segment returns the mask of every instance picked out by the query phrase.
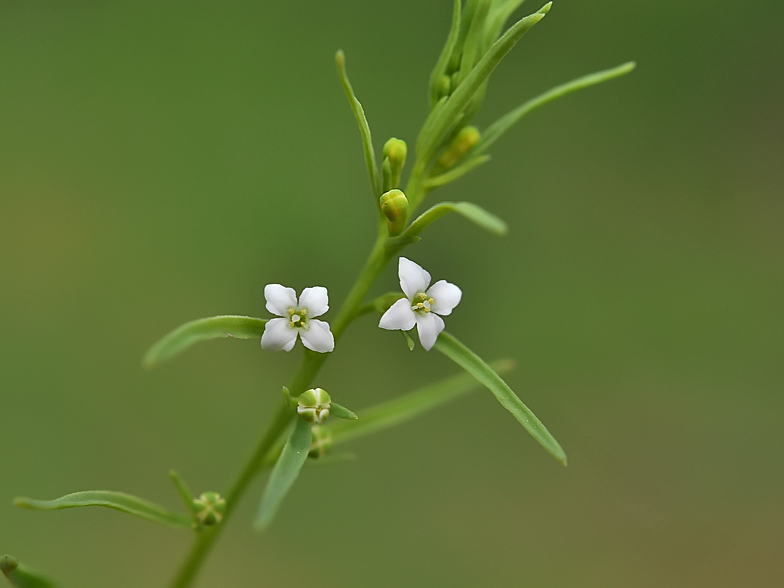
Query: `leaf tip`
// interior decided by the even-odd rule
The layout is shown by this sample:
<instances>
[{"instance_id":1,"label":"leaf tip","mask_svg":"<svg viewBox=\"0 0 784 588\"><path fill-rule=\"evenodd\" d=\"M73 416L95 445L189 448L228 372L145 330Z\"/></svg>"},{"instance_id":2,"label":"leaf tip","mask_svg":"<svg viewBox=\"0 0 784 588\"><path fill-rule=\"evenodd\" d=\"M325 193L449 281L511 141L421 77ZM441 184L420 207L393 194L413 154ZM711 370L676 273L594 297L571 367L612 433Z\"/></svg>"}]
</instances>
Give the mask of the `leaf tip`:
<instances>
[{"instance_id":1,"label":"leaf tip","mask_svg":"<svg viewBox=\"0 0 784 588\"><path fill-rule=\"evenodd\" d=\"M551 8L553 3L549 2L546 4L536 12L539 14L543 17L544 15L548 13Z\"/></svg>"},{"instance_id":2,"label":"leaf tip","mask_svg":"<svg viewBox=\"0 0 784 588\"><path fill-rule=\"evenodd\" d=\"M345 55L342 49L340 49L336 52L335 56L335 60L337 65L339 69L343 70L345 63Z\"/></svg>"},{"instance_id":3,"label":"leaf tip","mask_svg":"<svg viewBox=\"0 0 784 588\"><path fill-rule=\"evenodd\" d=\"M30 506L29 499L24 497L16 497L13 501L14 506L21 508L30 508Z\"/></svg>"}]
</instances>

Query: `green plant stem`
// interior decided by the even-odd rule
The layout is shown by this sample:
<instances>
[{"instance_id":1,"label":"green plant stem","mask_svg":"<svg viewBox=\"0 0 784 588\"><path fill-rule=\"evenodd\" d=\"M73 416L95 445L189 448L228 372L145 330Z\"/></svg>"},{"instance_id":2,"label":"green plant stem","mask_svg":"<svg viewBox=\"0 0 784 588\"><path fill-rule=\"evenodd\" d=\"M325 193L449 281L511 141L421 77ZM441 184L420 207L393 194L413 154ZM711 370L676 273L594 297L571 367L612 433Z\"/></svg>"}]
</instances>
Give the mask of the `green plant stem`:
<instances>
[{"instance_id":1,"label":"green plant stem","mask_svg":"<svg viewBox=\"0 0 784 588\"><path fill-rule=\"evenodd\" d=\"M286 429L294 415L290 405L284 402L226 494L226 510L221 524L211 528L202 528L196 537L190 551L170 585L171 588L186 588L190 586L211 548L233 513L241 498L264 464L264 458ZM357 280L347 296L331 326L336 342L347 327L356 316L368 291L395 253L385 248L384 244L388 236L385 221L379 224L379 234L368 258ZM292 394L298 394L305 390L310 384L329 354L315 352L305 349L302 363L288 388ZM412 196L421 189L421 176L424 166L417 165L409 182L409 190L413 189Z\"/></svg>"}]
</instances>

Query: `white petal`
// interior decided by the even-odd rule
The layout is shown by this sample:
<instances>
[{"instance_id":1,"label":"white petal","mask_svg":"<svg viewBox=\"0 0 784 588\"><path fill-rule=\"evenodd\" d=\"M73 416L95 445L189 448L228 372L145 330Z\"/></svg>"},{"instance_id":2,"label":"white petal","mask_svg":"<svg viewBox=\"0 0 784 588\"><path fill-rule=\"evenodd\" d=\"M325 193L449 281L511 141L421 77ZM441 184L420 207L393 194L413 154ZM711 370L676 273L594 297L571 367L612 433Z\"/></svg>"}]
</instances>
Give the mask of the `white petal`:
<instances>
[{"instance_id":1,"label":"white petal","mask_svg":"<svg viewBox=\"0 0 784 588\"><path fill-rule=\"evenodd\" d=\"M328 303L328 293L325 287L316 286L307 288L303 290L299 298L299 308L308 308L308 318L317 317L322 315L327 312L329 308Z\"/></svg>"},{"instance_id":2,"label":"white petal","mask_svg":"<svg viewBox=\"0 0 784 588\"><path fill-rule=\"evenodd\" d=\"M429 313L421 313L416 315L416 321L420 342L425 350L430 350L435 343L438 336L444 329L445 325L443 319L431 312Z\"/></svg>"},{"instance_id":3,"label":"white petal","mask_svg":"<svg viewBox=\"0 0 784 588\"><path fill-rule=\"evenodd\" d=\"M444 280L440 280L427 290L427 296L434 298L434 303L431 308L433 312L445 316L451 314L452 310L458 305L461 299L462 293L461 289L455 285Z\"/></svg>"},{"instance_id":4,"label":"white petal","mask_svg":"<svg viewBox=\"0 0 784 588\"><path fill-rule=\"evenodd\" d=\"M307 348L317 352L324 353L333 351L334 347L334 338L327 322L315 319L307 320L308 329L301 329L300 334L303 343Z\"/></svg>"},{"instance_id":5,"label":"white petal","mask_svg":"<svg viewBox=\"0 0 784 588\"><path fill-rule=\"evenodd\" d=\"M290 351L293 347L296 341L298 330L290 327L288 319L282 318L270 319L266 324L261 340L261 347L266 350L275 351L283 350Z\"/></svg>"},{"instance_id":6,"label":"white petal","mask_svg":"<svg viewBox=\"0 0 784 588\"><path fill-rule=\"evenodd\" d=\"M416 263L404 257L399 257L399 277L401 288L410 301L417 292L424 292L430 283L431 277L429 273Z\"/></svg>"},{"instance_id":7,"label":"white petal","mask_svg":"<svg viewBox=\"0 0 784 588\"><path fill-rule=\"evenodd\" d=\"M266 307L269 312L279 316L287 316L287 310L292 307L297 307L296 293L294 289L285 287L279 284L269 284L265 286L264 293L266 300Z\"/></svg>"},{"instance_id":8,"label":"white petal","mask_svg":"<svg viewBox=\"0 0 784 588\"><path fill-rule=\"evenodd\" d=\"M381 318L378 327L389 330L402 330L407 331L414 327L416 320L416 313L412 310L410 300L403 298L394 303L384 314Z\"/></svg>"}]
</instances>

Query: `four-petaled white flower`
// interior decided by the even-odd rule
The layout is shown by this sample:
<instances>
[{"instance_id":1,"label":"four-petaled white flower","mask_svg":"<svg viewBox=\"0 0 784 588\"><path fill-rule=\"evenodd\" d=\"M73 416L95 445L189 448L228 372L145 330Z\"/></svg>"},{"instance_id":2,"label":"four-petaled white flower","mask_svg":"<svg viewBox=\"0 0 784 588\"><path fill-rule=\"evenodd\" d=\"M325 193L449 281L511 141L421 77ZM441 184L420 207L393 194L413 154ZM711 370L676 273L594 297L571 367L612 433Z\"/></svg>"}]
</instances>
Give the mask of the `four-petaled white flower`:
<instances>
[{"instance_id":1,"label":"four-petaled white flower","mask_svg":"<svg viewBox=\"0 0 784 588\"><path fill-rule=\"evenodd\" d=\"M327 288L317 286L304 289L298 300L294 289L285 287L279 284L267 284L265 288L266 307L268 311L282 318L270 319L266 324L261 340L261 347L266 350L276 351L283 350L288 352L292 349L299 334L305 347L317 352L324 353L334 351L334 338L328 323L314 318L325 314L329 308Z\"/></svg>"},{"instance_id":2,"label":"four-petaled white flower","mask_svg":"<svg viewBox=\"0 0 784 588\"><path fill-rule=\"evenodd\" d=\"M444 328L444 322L439 315L448 316L461 300L462 292L456 285L440 280L428 289L431 279L430 274L417 264L404 257L399 258L399 276L401 288L406 297L395 302L381 317L379 327L390 330L399 330L408 331L416 325L422 346L428 351L432 348L438 336Z\"/></svg>"}]
</instances>

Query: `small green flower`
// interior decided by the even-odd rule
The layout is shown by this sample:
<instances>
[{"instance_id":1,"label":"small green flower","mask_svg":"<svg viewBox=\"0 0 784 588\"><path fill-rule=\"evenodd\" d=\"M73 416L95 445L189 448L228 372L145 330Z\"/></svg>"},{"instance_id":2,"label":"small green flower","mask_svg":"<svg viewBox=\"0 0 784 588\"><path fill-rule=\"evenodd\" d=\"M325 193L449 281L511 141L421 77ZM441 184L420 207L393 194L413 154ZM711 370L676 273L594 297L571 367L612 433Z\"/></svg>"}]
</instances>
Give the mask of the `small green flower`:
<instances>
[{"instance_id":1,"label":"small green flower","mask_svg":"<svg viewBox=\"0 0 784 588\"><path fill-rule=\"evenodd\" d=\"M313 424L321 424L329 417L331 397L327 392L320 388L316 388L305 391L299 398L297 410L300 416L307 422Z\"/></svg>"},{"instance_id":2,"label":"small green flower","mask_svg":"<svg viewBox=\"0 0 784 588\"><path fill-rule=\"evenodd\" d=\"M226 501L218 493L212 492L204 492L198 498L193 500L195 513L200 523L206 526L216 525L222 521L226 507Z\"/></svg>"}]
</instances>

